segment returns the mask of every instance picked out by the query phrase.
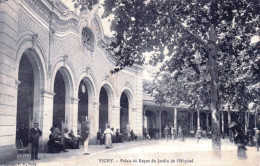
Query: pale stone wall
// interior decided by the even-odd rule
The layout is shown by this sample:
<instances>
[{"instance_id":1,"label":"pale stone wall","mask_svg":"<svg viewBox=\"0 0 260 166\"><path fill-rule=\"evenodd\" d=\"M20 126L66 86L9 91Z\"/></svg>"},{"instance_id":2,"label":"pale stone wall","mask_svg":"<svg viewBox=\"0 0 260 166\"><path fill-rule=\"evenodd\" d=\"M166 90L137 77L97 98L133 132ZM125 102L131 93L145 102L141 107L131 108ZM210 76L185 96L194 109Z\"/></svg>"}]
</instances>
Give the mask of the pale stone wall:
<instances>
[{"instance_id":1,"label":"pale stone wall","mask_svg":"<svg viewBox=\"0 0 260 166\"><path fill-rule=\"evenodd\" d=\"M96 132L98 131L99 109L99 94L102 86L106 88L109 98L109 123L115 128L120 128L120 99L122 92L126 92L129 102L129 119L130 127L134 130L136 134L141 136L142 132L142 68L137 66L123 70L111 76L110 71L114 67L115 63L108 52L106 52L102 46L105 41L101 23L97 15L92 12L88 12L88 16L80 17L73 14L64 15L55 8L52 20L50 14L52 6L47 0L42 0L37 3L32 0L11 0L0 4L0 110L0 161L3 162L12 158L16 157L15 140L16 135L17 95L19 85L18 74L20 59L25 52L32 63L36 75L34 91L34 104L33 113L37 116L33 119L39 122L40 128L43 132L41 139L42 150L46 150L46 146L52 125L53 113L54 83L56 72L60 71L65 78L66 94L66 114L67 128L77 130L78 102L78 89L82 79L86 80L89 102L88 114L90 119L91 143L95 142ZM95 37L93 51L84 49L81 40L81 31L84 27L88 27L93 33Z\"/></svg>"},{"instance_id":2,"label":"pale stone wall","mask_svg":"<svg viewBox=\"0 0 260 166\"><path fill-rule=\"evenodd\" d=\"M16 104L17 92L17 82L15 74L15 70L16 70L15 66L17 45L18 19L18 3L12 1L0 5L0 66L0 161L4 161L13 159L16 153L15 148L16 118L16 108L17 102Z\"/></svg>"}]
</instances>

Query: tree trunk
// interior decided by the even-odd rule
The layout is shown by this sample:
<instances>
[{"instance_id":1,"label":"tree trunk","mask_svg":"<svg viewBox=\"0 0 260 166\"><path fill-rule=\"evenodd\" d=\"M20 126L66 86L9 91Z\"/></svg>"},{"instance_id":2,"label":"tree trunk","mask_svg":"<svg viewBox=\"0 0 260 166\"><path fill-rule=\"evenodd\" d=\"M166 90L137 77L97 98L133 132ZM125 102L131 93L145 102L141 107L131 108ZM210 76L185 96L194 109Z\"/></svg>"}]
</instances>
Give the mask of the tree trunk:
<instances>
[{"instance_id":1,"label":"tree trunk","mask_svg":"<svg viewBox=\"0 0 260 166\"><path fill-rule=\"evenodd\" d=\"M217 64L217 55L216 36L216 31L214 26L213 23L210 27L209 36L208 52L209 60L210 71L211 81L211 101L212 121L212 144L214 156L219 157L221 157L221 145L220 126L220 111L218 91L218 83Z\"/></svg>"}]
</instances>

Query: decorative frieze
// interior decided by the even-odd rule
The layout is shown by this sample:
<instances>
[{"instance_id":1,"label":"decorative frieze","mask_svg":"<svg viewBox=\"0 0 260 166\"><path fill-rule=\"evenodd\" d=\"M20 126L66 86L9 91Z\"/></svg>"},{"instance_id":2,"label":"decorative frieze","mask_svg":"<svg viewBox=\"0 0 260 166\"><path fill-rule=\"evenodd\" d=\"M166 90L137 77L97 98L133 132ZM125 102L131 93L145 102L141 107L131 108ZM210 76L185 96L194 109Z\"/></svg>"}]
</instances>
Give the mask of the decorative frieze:
<instances>
[{"instance_id":1,"label":"decorative frieze","mask_svg":"<svg viewBox=\"0 0 260 166\"><path fill-rule=\"evenodd\" d=\"M74 18L70 18L65 20L59 18L59 17L55 12L53 16L52 15L52 10L51 8L46 6L42 1L34 0L25 0L29 6L31 6L34 11L38 13L44 20L49 23L52 19L53 25L54 27L60 31L67 31L68 29L72 29L76 31L76 32L78 31L77 27L78 23L78 19ZM60 12L59 10L58 12Z\"/></svg>"}]
</instances>

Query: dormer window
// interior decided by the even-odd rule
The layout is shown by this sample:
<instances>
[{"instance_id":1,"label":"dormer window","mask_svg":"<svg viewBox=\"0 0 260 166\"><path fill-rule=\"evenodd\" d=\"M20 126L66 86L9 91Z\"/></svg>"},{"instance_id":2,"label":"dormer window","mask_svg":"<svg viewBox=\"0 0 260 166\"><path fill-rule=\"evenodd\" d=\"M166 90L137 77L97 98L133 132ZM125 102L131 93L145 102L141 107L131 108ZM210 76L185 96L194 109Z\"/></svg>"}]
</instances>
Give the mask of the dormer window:
<instances>
[{"instance_id":1,"label":"dormer window","mask_svg":"<svg viewBox=\"0 0 260 166\"><path fill-rule=\"evenodd\" d=\"M93 32L86 27L84 29L83 27L82 34L82 42L83 46L87 49L92 50L94 49L94 37Z\"/></svg>"}]
</instances>

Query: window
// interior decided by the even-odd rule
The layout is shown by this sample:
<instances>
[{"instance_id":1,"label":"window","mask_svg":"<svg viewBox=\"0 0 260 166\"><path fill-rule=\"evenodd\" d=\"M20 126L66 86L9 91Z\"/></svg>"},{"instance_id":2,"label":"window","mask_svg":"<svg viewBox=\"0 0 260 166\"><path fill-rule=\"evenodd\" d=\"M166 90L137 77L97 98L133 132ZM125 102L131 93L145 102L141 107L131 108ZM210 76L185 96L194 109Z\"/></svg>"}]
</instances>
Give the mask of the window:
<instances>
[{"instance_id":1,"label":"window","mask_svg":"<svg viewBox=\"0 0 260 166\"><path fill-rule=\"evenodd\" d=\"M94 37L93 32L86 27L84 29L83 27L82 34L82 43L84 47L88 49L93 50L94 44Z\"/></svg>"}]
</instances>

